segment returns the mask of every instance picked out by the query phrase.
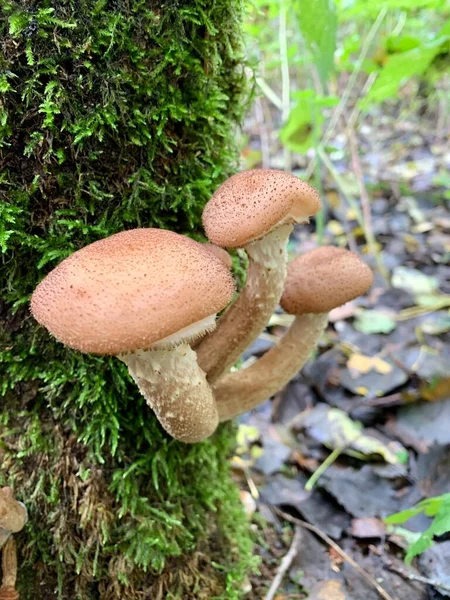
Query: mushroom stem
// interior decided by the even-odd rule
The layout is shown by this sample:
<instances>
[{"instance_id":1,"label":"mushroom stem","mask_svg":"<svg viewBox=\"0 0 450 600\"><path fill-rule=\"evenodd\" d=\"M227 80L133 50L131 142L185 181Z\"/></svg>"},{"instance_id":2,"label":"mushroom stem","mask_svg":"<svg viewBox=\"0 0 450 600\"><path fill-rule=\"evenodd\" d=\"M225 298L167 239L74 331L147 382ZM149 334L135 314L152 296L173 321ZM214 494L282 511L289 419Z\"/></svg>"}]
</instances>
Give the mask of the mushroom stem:
<instances>
[{"instance_id":1,"label":"mushroom stem","mask_svg":"<svg viewBox=\"0 0 450 600\"><path fill-rule=\"evenodd\" d=\"M2 554L2 584L0 590L0 598L3 598L2 593L4 590L13 591L16 585L17 573L17 557L16 544L14 538L10 537L4 547Z\"/></svg>"},{"instance_id":2,"label":"mushroom stem","mask_svg":"<svg viewBox=\"0 0 450 600\"><path fill-rule=\"evenodd\" d=\"M273 395L290 381L303 366L311 352L318 342L327 324L328 313L299 315L279 342L258 360L246 369L224 375L213 386L213 391L215 395L218 409L220 422L231 419L252 409Z\"/></svg>"},{"instance_id":3,"label":"mushroom stem","mask_svg":"<svg viewBox=\"0 0 450 600\"><path fill-rule=\"evenodd\" d=\"M185 443L193 443L206 439L214 432L218 424L218 414L214 397L211 389L206 380L205 374L198 365L196 354L186 342L176 346L137 351L132 353L122 354L118 356L127 366L141 393L156 415L163 428L174 438Z\"/></svg>"},{"instance_id":4,"label":"mushroom stem","mask_svg":"<svg viewBox=\"0 0 450 600\"><path fill-rule=\"evenodd\" d=\"M244 247L249 257L249 264L246 283L237 300L229 307L218 321L216 329L202 340L196 348L200 368L207 373L208 382L212 383L237 362L241 354L257 337L264 328L280 300L286 275L287 247L289 236L293 228L293 224L283 224L261 239L250 243Z\"/></svg>"}]
</instances>

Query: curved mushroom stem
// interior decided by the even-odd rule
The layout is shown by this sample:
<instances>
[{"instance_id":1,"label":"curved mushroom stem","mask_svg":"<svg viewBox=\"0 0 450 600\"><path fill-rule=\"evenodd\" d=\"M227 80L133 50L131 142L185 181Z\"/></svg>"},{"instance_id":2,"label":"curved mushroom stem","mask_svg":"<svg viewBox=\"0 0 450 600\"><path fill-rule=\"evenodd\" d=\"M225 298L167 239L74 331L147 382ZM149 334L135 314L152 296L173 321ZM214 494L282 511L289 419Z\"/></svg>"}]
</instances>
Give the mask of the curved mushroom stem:
<instances>
[{"instance_id":1,"label":"curved mushroom stem","mask_svg":"<svg viewBox=\"0 0 450 600\"><path fill-rule=\"evenodd\" d=\"M10 537L4 547L2 554L2 584L0 588L0 600L8 598L19 598L18 594L15 590L15 588L17 577L17 557L16 544L14 538Z\"/></svg>"},{"instance_id":2,"label":"curved mushroom stem","mask_svg":"<svg viewBox=\"0 0 450 600\"><path fill-rule=\"evenodd\" d=\"M308 357L318 342L327 324L328 313L300 315L296 317L293 323L278 344L270 350L248 368L240 371L227 374L220 378L213 386L219 413L219 418L221 422L231 419L254 408L284 387L296 374L303 366Z\"/></svg>"},{"instance_id":3,"label":"curved mushroom stem","mask_svg":"<svg viewBox=\"0 0 450 600\"><path fill-rule=\"evenodd\" d=\"M185 443L193 443L206 439L214 432L218 424L218 414L214 397L205 375L197 363L196 354L186 342L170 348L158 348L119 355L120 359L127 364L129 371L147 402L154 412L164 429L174 438Z\"/></svg>"},{"instance_id":4,"label":"curved mushroom stem","mask_svg":"<svg viewBox=\"0 0 450 600\"><path fill-rule=\"evenodd\" d=\"M246 283L237 300L229 307L218 321L216 329L204 338L195 348L198 358L198 363L202 370L206 372L209 383L215 381L237 361L242 353L257 337L264 328L280 300L286 275L287 243L294 225L286 224L279 227L262 239L250 243L244 247L249 257L249 264Z\"/></svg>"}]
</instances>

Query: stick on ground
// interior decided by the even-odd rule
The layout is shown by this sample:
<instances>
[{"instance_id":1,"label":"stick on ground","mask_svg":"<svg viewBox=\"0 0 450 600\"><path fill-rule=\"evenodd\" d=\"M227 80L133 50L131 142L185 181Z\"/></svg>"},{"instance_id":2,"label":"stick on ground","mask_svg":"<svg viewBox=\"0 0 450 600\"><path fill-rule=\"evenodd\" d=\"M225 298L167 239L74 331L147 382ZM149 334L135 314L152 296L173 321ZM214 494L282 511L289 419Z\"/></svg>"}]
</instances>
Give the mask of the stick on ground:
<instances>
[{"instance_id":1,"label":"stick on ground","mask_svg":"<svg viewBox=\"0 0 450 600\"><path fill-rule=\"evenodd\" d=\"M360 574L370 585L374 587L383 600L398 600L393 597L380 586L377 581L337 544L326 534L313 525L305 521L295 518L272 505L271 507L273 512L285 520L290 522L299 527L309 530L319 537L327 544Z\"/></svg>"}]
</instances>

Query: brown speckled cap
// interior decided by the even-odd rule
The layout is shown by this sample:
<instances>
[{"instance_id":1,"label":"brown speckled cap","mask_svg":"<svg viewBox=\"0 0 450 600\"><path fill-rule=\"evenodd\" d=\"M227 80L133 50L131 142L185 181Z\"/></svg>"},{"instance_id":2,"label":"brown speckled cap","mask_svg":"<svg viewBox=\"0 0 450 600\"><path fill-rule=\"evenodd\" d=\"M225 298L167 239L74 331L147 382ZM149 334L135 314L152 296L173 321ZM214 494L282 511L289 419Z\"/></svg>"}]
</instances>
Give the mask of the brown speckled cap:
<instances>
[{"instance_id":1,"label":"brown speckled cap","mask_svg":"<svg viewBox=\"0 0 450 600\"><path fill-rule=\"evenodd\" d=\"M186 237L169 231L156 229L135 229L116 234L91 244L72 254L46 276L36 289L31 300L32 315L59 340L68 346L82 351L100 354L114 354L147 348L158 341L216 313L225 307L232 298L234 285L231 275L221 261L200 244Z\"/></svg>"},{"instance_id":2,"label":"brown speckled cap","mask_svg":"<svg viewBox=\"0 0 450 600\"><path fill-rule=\"evenodd\" d=\"M353 252L340 248L324 246L308 252L296 258L288 264L288 273L281 301L281 305L286 312L292 315L314 313L325 313L365 293L371 286L373 282L373 274L369 267Z\"/></svg>"},{"instance_id":3,"label":"brown speckled cap","mask_svg":"<svg viewBox=\"0 0 450 600\"><path fill-rule=\"evenodd\" d=\"M14 499L12 488L4 487L0 489L0 527L11 532L16 533L23 529L27 521L27 509L22 503Z\"/></svg>"},{"instance_id":4,"label":"brown speckled cap","mask_svg":"<svg viewBox=\"0 0 450 600\"><path fill-rule=\"evenodd\" d=\"M221 260L224 265L225 265L227 269L231 270L233 265L231 256L225 249L221 247L211 243L205 243L204 246L214 255Z\"/></svg>"},{"instance_id":5,"label":"brown speckled cap","mask_svg":"<svg viewBox=\"0 0 450 600\"><path fill-rule=\"evenodd\" d=\"M252 241L264 236L279 224L288 220L303 221L316 214L321 209L321 201L315 189L292 174L277 170L265 169L256 169L239 173L226 180L216 191L205 207L203 214L203 223L208 239L219 246L234 248L242 247Z\"/></svg>"}]
</instances>

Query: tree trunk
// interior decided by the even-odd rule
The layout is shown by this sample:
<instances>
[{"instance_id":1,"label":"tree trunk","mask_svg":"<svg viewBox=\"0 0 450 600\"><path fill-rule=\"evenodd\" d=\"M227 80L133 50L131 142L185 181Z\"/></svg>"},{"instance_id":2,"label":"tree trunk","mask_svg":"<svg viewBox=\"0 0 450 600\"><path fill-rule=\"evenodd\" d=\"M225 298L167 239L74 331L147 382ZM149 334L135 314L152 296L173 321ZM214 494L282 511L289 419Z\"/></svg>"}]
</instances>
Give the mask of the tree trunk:
<instances>
[{"instance_id":1,"label":"tree trunk","mask_svg":"<svg viewBox=\"0 0 450 600\"><path fill-rule=\"evenodd\" d=\"M236 169L235 129L242 116L246 93L240 26L242 0L1 0L0 5L0 234L1 262L0 329L0 485L10 485L29 509L29 524L18 537L20 599L182 599L239 598L241 582L252 559L247 528L227 464L233 437L231 428L222 428L211 440L191 446L175 442L163 432L120 361L84 355L64 348L33 322L27 305L31 292L47 272L74 250L120 230L142 226L164 227L198 236L202 207L219 183Z\"/></svg>"}]
</instances>

